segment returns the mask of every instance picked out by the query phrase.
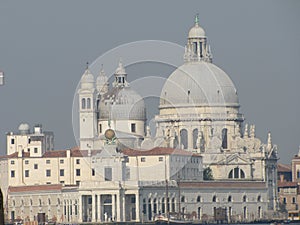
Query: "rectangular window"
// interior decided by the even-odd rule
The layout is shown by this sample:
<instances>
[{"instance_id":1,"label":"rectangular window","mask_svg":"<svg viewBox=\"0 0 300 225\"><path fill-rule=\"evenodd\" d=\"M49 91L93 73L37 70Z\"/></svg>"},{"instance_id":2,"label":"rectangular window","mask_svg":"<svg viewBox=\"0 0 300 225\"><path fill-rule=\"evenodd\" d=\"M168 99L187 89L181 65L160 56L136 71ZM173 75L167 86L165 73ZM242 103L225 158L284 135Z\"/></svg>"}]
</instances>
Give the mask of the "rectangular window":
<instances>
[{"instance_id":1,"label":"rectangular window","mask_svg":"<svg viewBox=\"0 0 300 225\"><path fill-rule=\"evenodd\" d=\"M131 132L134 133L136 132L136 125L137 124L133 123L131 125Z\"/></svg>"},{"instance_id":2,"label":"rectangular window","mask_svg":"<svg viewBox=\"0 0 300 225\"><path fill-rule=\"evenodd\" d=\"M60 164L64 164L64 160L62 159L60 159Z\"/></svg>"},{"instance_id":3,"label":"rectangular window","mask_svg":"<svg viewBox=\"0 0 300 225\"><path fill-rule=\"evenodd\" d=\"M46 184L51 184L51 182L46 182Z\"/></svg>"},{"instance_id":4,"label":"rectangular window","mask_svg":"<svg viewBox=\"0 0 300 225\"><path fill-rule=\"evenodd\" d=\"M32 143L31 142L31 139L29 137L28 139L28 144Z\"/></svg>"},{"instance_id":5,"label":"rectangular window","mask_svg":"<svg viewBox=\"0 0 300 225\"><path fill-rule=\"evenodd\" d=\"M27 160L25 160L25 164L29 164L29 161Z\"/></svg>"},{"instance_id":6,"label":"rectangular window","mask_svg":"<svg viewBox=\"0 0 300 225\"><path fill-rule=\"evenodd\" d=\"M99 133L102 133L102 124L99 124Z\"/></svg>"},{"instance_id":7,"label":"rectangular window","mask_svg":"<svg viewBox=\"0 0 300 225\"><path fill-rule=\"evenodd\" d=\"M12 137L11 142L12 145L15 144L15 139L13 138Z\"/></svg>"},{"instance_id":8,"label":"rectangular window","mask_svg":"<svg viewBox=\"0 0 300 225\"><path fill-rule=\"evenodd\" d=\"M60 181L61 184L64 184L66 182L64 181Z\"/></svg>"},{"instance_id":9,"label":"rectangular window","mask_svg":"<svg viewBox=\"0 0 300 225\"><path fill-rule=\"evenodd\" d=\"M130 178L130 167L126 167L126 180L129 180Z\"/></svg>"},{"instance_id":10,"label":"rectangular window","mask_svg":"<svg viewBox=\"0 0 300 225\"><path fill-rule=\"evenodd\" d=\"M80 176L80 169L76 169L76 176Z\"/></svg>"},{"instance_id":11,"label":"rectangular window","mask_svg":"<svg viewBox=\"0 0 300 225\"><path fill-rule=\"evenodd\" d=\"M76 181L76 185L79 186L80 185L80 181Z\"/></svg>"},{"instance_id":12,"label":"rectangular window","mask_svg":"<svg viewBox=\"0 0 300 225\"><path fill-rule=\"evenodd\" d=\"M11 177L15 177L15 171L13 170L11 170Z\"/></svg>"},{"instance_id":13,"label":"rectangular window","mask_svg":"<svg viewBox=\"0 0 300 225\"><path fill-rule=\"evenodd\" d=\"M34 169L38 169L38 164L34 164Z\"/></svg>"},{"instance_id":14,"label":"rectangular window","mask_svg":"<svg viewBox=\"0 0 300 225\"><path fill-rule=\"evenodd\" d=\"M163 157L159 157L159 161L163 161Z\"/></svg>"},{"instance_id":15,"label":"rectangular window","mask_svg":"<svg viewBox=\"0 0 300 225\"><path fill-rule=\"evenodd\" d=\"M60 176L64 176L64 169L60 169Z\"/></svg>"},{"instance_id":16,"label":"rectangular window","mask_svg":"<svg viewBox=\"0 0 300 225\"><path fill-rule=\"evenodd\" d=\"M34 153L38 153L38 148L36 146L34 149Z\"/></svg>"},{"instance_id":17,"label":"rectangular window","mask_svg":"<svg viewBox=\"0 0 300 225\"><path fill-rule=\"evenodd\" d=\"M51 170L46 170L46 177L50 177L51 175Z\"/></svg>"},{"instance_id":18,"label":"rectangular window","mask_svg":"<svg viewBox=\"0 0 300 225\"><path fill-rule=\"evenodd\" d=\"M292 199L292 203L295 204L296 202L296 198L294 196Z\"/></svg>"},{"instance_id":19,"label":"rectangular window","mask_svg":"<svg viewBox=\"0 0 300 225\"><path fill-rule=\"evenodd\" d=\"M14 159L13 161L12 159L11 164L14 165L15 163Z\"/></svg>"},{"instance_id":20,"label":"rectangular window","mask_svg":"<svg viewBox=\"0 0 300 225\"><path fill-rule=\"evenodd\" d=\"M95 176L95 169L92 169L92 176Z\"/></svg>"},{"instance_id":21,"label":"rectangular window","mask_svg":"<svg viewBox=\"0 0 300 225\"><path fill-rule=\"evenodd\" d=\"M76 159L76 164L80 164L80 159Z\"/></svg>"},{"instance_id":22,"label":"rectangular window","mask_svg":"<svg viewBox=\"0 0 300 225\"><path fill-rule=\"evenodd\" d=\"M46 160L46 164L50 164L50 160Z\"/></svg>"},{"instance_id":23,"label":"rectangular window","mask_svg":"<svg viewBox=\"0 0 300 225\"><path fill-rule=\"evenodd\" d=\"M283 203L286 204L286 198L283 198Z\"/></svg>"},{"instance_id":24,"label":"rectangular window","mask_svg":"<svg viewBox=\"0 0 300 225\"><path fill-rule=\"evenodd\" d=\"M30 148L26 149L29 151L27 152L30 152Z\"/></svg>"},{"instance_id":25,"label":"rectangular window","mask_svg":"<svg viewBox=\"0 0 300 225\"><path fill-rule=\"evenodd\" d=\"M145 162L146 160L145 156L144 158L143 156L141 159L141 162Z\"/></svg>"},{"instance_id":26,"label":"rectangular window","mask_svg":"<svg viewBox=\"0 0 300 225\"><path fill-rule=\"evenodd\" d=\"M25 170L25 177L29 177L29 170Z\"/></svg>"},{"instance_id":27,"label":"rectangular window","mask_svg":"<svg viewBox=\"0 0 300 225\"><path fill-rule=\"evenodd\" d=\"M112 168L108 167L106 168L105 169L105 181L112 181Z\"/></svg>"}]
</instances>

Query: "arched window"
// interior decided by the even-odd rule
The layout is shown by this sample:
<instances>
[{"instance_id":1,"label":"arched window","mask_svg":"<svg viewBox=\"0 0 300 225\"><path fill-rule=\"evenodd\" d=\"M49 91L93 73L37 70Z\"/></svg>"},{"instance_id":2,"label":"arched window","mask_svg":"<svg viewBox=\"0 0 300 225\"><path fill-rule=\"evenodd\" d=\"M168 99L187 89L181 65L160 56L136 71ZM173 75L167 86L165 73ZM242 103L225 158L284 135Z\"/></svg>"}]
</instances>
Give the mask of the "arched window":
<instances>
[{"instance_id":1,"label":"arched window","mask_svg":"<svg viewBox=\"0 0 300 225\"><path fill-rule=\"evenodd\" d=\"M223 128L225 129L222 129L222 147L223 149L227 149L227 128Z\"/></svg>"},{"instance_id":2,"label":"arched window","mask_svg":"<svg viewBox=\"0 0 300 225\"><path fill-rule=\"evenodd\" d=\"M162 200L161 210L162 208L162 213L165 213L165 198L162 198L161 202Z\"/></svg>"},{"instance_id":3,"label":"arched window","mask_svg":"<svg viewBox=\"0 0 300 225\"><path fill-rule=\"evenodd\" d=\"M32 207L33 203L32 199L30 199L30 200L30 204Z\"/></svg>"},{"instance_id":4,"label":"arched window","mask_svg":"<svg viewBox=\"0 0 300 225\"><path fill-rule=\"evenodd\" d=\"M198 129L194 129L193 132L193 148L196 149L197 149L197 143L198 133Z\"/></svg>"},{"instance_id":5,"label":"arched window","mask_svg":"<svg viewBox=\"0 0 300 225\"><path fill-rule=\"evenodd\" d=\"M238 167L237 167L233 169L229 172L228 178L233 179L243 179L245 178L245 174L243 170Z\"/></svg>"},{"instance_id":6,"label":"arched window","mask_svg":"<svg viewBox=\"0 0 300 225\"><path fill-rule=\"evenodd\" d=\"M262 218L262 213L261 206L259 206L258 209L258 218Z\"/></svg>"},{"instance_id":7,"label":"arched window","mask_svg":"<svg viewBox=\"0 0 300 225\"><path fill-rule=\"evenodd\" d=\"M42 202L40 198L39 200L39 206L43 205L42 204Z\"/></svg>"},{"instance_id":8,"label":"arched window","mask_svg":"<svg viewBox=\"0 0 300 225\"><path fill-rule=\"evenodd\" d=\"M259 195L257 198L257 202L261 202L262 200L261 196Z\"/></svg>"},{"instance_id":9,"label":"arched window","mask_svg":"<svg viewBox=\"0 0 300 225\"><path fill-rule=\"evenodd\" d=\"M87 109L90 109L91 107L91 99L89 98L87 98Z\"/></svg>"},{"instance_id":10,"label":"arched window","mask_svg":"<svg viewBox=\"0 0 300 225\"><path fill-rule=\"evenodd\" d=\"M232 202L232 196L228 196L228 202Z\"/></svg>"},{"instance_id":11,"label":"arched window","mask_svg":"<svg viewBox=\"0 0 300 225\"><path fill-rule=\"evenodd\" d=\"M175 212L175 198L172 198L172 203L171 212Z\"/></svg>"},{"instance_id":12,"label":"arched window","mask_svg":"<svg viewBox=\"0 0 300 225\"><path fill-rule=\"evenodd\" d=\"M217 197L214 195L212 199L212 202L217 202Z\"/></svg>"},{"instance_id":13,"label":"arched window","mask_svg":"<svg viewBox=\"0 0 300 225\"><path fill-rule=\"evenodd\" d=\"M245 194L243 197L243 202L247 202L247 196Z\"/></svg>"},{"instance_id":14,"label":"arched window","mask_svg":"<svg viewBox=\"0 0 300 225\"><path fill-rule=\"evenodd\" d=\"M86 102L85 98L82 98L81 103L81 108L84 109L86 108Z\"/></svg>"},{"instance_id":15,"label":"arched window","mask_svg":"<svg viewBox=\"0 0 300 225\"><path fill-rule=\"evenodd\" d=\"M181 202L185 202L185 197L183 195L181 198Z\"/></svg>"},{"instance_id":16,"label":"arched window","mask_svg":"<svg viewBox=\"0 0 300 225\"><path fill-rule=\"evenodd\" d=\"M51 205L51 201L49 197L48 200L48 205Z\"/></svg>"},{"instance_id":17,"label":"arched window","mask_svg":"<svg viewBox=\"0 0 300 225\"><path fill-rule=\"evenodd\" d=\"M153 203L153 211L156 215L157 211L157 200L158 199L154 198Z\"/></svg>"},{"instance_id":18,"label":"arched window","mask_svg":"<svg viewBox=\"0 0 300 225\"><path fill-rule=\"evenodd\" d=\"M187 149L188 147L188 134L186 129L182 129L181 131L180 129L180 147L184 148L182 149Z\"/></svg>"},{"instance_id":19,"label":"arched window","mask_svg":"<svg viewBox=\"0 0 300 225\"><path fill-rule=\"evenodd\" d=\"M201 202L201 196L198 196L197 198L197 202Z\"/></svg>"},{"instance_id":20,"label":"arched window","mask_svg":"<svg viewBox=\"0 0 300 225\"><path fill-rule=\"evenodd\" d=\"M247 207L244 207L243 211L243 215L244 219L247 219Z\"/></svg>"}]
</instances>

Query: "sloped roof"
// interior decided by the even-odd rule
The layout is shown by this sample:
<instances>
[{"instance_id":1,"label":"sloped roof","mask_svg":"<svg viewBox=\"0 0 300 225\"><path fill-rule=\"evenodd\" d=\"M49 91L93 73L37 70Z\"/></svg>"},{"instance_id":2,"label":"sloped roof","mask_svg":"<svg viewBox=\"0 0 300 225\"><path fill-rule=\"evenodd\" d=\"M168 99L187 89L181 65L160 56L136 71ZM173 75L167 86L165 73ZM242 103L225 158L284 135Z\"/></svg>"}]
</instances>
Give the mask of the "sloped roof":
<instances>
[{"instance_id":1,"label":"sloped roof","mask_svg":"<svg viewBox=\"0 0 300 225\"><path fill-rule=\"evenodd\" d=\"M278 162L277 167L278 172L292 172L292 170L291 165L279 163Z\"/></svg>"},{"instance_id":2,"label":"sloped roof","mask_svg":"<svg viewBox=\"0 0 300 225\"><path fill-rule=\"evenodd\" d=\"M297 187L297 182L285 181L278 181L278 186L279 188L288 187Z\"/></svg>"},{"instance_id":3,"label":"sloped roof","mask_svg":"<svg viewBox=\"0 0 300 225\"><path fill-rule=\"evenodd\" d=\"M8 191L10 193L26 192L43 191L60 191L62 189L62 185L60 184L51 184L47 185L35 185L17 186L9 186Z\"/></svg>"}]
</instances>

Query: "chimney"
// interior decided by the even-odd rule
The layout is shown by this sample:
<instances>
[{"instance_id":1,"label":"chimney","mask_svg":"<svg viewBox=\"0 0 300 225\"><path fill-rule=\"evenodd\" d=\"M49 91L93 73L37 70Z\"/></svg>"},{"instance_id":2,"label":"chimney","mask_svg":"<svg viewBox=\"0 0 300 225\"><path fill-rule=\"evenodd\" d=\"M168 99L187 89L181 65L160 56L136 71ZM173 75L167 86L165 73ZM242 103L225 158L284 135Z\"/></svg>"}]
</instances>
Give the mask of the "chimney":
<instances>
[{"instance_id":1,"label":"chimney","mask_svg":"<svg viewBox=\"0 0 300 225\"><path fill-rule=\"evenodd\" d=\"M280 182L284 182L284 175L282 174L280 174Z\"/></svg>"}]
</instances>

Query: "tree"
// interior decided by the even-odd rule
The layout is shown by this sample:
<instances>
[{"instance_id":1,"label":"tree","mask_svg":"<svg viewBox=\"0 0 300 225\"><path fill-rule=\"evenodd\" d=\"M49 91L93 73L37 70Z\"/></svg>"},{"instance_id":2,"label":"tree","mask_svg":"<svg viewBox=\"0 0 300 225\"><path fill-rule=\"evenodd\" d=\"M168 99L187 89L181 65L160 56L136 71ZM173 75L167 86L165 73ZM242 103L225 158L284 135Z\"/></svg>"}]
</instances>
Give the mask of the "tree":
<instances>
[{"instance_id":1,"label":"tree","mask_svg":"<svg viewBox=\"0 0 300 225\"><path fill-rule=\"evenodd\" d=\"M212 171L210 167L208 167L204 169L203 172L203 179L206 180L213 180L214 179L213 176Z\"/></svg>"}]
</instances>

